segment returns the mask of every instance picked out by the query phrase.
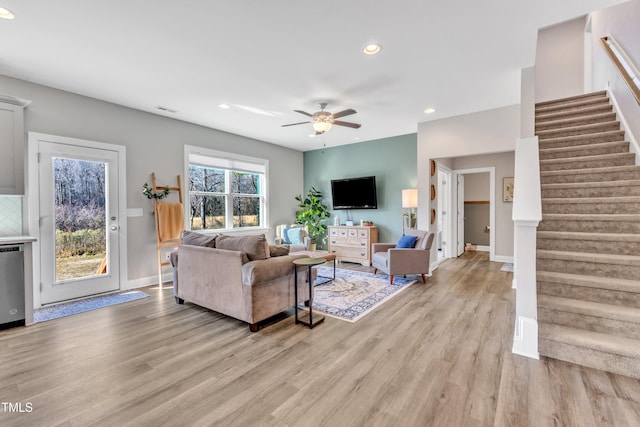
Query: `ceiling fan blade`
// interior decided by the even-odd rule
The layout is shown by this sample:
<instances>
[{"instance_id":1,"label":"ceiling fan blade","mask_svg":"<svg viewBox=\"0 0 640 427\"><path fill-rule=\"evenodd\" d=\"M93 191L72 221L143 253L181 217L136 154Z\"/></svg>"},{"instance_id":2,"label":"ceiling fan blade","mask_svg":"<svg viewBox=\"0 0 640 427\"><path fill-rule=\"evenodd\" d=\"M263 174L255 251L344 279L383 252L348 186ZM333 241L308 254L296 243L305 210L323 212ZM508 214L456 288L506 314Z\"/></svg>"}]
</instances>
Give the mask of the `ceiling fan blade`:
<instances>
[{"instance_id":1,"label":"ceiling fan blade","mask_svg":"<svg viewBox=\"0 0 640 427\"><path fill-rule=\"evenodd\" d=\"M312 117L312 114L310 114L304 111L300 110L295 110L293 111L307 116Z\"/></svg>"},{"instance_id":2,"label":"ceiling fan blade","mask_svg":"<svg viewBox=\"0 0 640 427\"><path fill-rule=\"evenodd\" d=\"M297 125L304 124L312 123L309 121L305 121L307 122L302 122L289 124L281 125L281 127L285 127Z\"/></svg>"},{"instance_id":3,"label":"ceiling fan blade","mask_svg":"<svg viewBox=\"0 0 640 427\"><path fill-rule=\"evenodd\" d=\"M348 109L334 114L332 115L334 119L335 119L350 115L358 113L354 110L352 109Z\"/></svg>"},{"instance_id":4,"label":"ceiling fan blade","mask_svg":"<svg viewBox=\"0 0 640 427\"><path fill-rule=\"evenodd\" d=\"M348 122L338 121L334 121L333 124L336 125L344 126L354 128L356 129L361 127L361 124L359 124Z\"/></svg>"}]
</instances>

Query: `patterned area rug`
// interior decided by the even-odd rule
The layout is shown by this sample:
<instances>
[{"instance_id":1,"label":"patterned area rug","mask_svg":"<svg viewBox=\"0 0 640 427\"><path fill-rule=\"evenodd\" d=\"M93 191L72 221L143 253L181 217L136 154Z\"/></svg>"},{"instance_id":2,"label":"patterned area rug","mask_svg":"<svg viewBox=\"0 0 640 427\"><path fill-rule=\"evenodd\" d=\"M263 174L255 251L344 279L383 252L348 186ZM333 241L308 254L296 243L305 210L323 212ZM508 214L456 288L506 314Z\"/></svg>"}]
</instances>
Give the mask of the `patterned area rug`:
<instances>
[{"instance_id":1,"label":"patterned area rug","mask_svg":"<svg viewBox=\"0 0 640 427\"><path fill-rule=\"evenodd\" d=\"M393 285L389 284L388 276L382 273L375 275L369 273L340 269L336 269L336 279L327 283L315 285L313 308L328 316L351 322L355 322L409 286L416 282L415 277L411 276L404 278L395 276ZM333 267L318 267L318 276L333 277ZM322 277L321 281L326 280Z\"/></svg>"},{"instance_id":2,"label":"patterned area rug","mask_svg":"<svg viewBox=\"0 0 640 427\"><path fill-rule=\"evenodd\" d=\"M41 322L88 311L135 300L144 298L150 295L140 291L129 291L121 293L105 295L63 303L34 310L34 322Z\"/></svg>"},{"instance_id":3,"label":"patterned area rug","mask_svg":"<svg viewBox=\"0 0 640 427\"><path fill-rule=\"evenodd\" d=\"M514 265L511 263L504 263L500 271L505 272L514 272Z\"/></svg>"}]
</instances>

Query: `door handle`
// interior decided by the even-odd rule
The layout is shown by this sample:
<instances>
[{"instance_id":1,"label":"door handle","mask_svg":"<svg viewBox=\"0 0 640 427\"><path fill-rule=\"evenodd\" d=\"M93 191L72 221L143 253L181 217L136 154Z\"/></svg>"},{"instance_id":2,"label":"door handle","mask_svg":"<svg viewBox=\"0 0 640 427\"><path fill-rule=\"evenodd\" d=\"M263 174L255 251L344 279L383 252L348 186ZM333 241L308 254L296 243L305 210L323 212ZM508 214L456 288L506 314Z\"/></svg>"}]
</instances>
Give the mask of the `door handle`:
<instances>
[{"instance_id":1,"label":"door handle","mask_svg":"<svg viewBox=\"0 0 640 427\"><path fill-rule=\"evenodd\" d=\"M119 228L119 226L115 225L113 225L109 228L113 231L117 231Z\"/></svg>"}]
</instances>

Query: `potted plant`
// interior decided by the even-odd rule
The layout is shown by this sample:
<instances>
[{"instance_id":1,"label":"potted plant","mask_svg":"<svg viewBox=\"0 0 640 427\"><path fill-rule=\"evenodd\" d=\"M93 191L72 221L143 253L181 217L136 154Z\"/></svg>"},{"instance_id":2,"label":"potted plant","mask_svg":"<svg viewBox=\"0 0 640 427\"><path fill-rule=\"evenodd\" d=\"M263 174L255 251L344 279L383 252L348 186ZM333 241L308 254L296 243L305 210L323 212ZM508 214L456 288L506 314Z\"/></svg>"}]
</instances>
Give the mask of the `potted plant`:
<instances>
[{"instance_id":1,"label":"potted plant","mask_svg":"<svg viewBox=\"0 0 640 427\"><path fill-rule=\"evenodd\" d=\"M297 202L300 209L296 211L296 223L306 226L310 238L312 243L311 250L315 250L320 238L325 234L327 227L324 221L330 217L330 213L327 206L322 201L323 196L322 192L312 187L304 199L301 194L294 197Z\"/></svg>"}]
</instances>

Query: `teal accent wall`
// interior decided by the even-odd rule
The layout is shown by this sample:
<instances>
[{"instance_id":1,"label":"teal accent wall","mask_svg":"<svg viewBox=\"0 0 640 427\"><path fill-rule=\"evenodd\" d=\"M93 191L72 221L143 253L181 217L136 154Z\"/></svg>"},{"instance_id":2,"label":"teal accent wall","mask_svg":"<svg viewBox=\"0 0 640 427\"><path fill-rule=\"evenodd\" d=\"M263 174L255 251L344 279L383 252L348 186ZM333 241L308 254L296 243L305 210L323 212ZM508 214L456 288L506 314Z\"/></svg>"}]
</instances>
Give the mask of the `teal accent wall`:
<instances>
[{"instance_id":1,"label":"teal accent wall","mask_svg":"<svg viewBox=\"0 0 640 427\"><path fill-rule=\"evenodd\" d=\"M338 214L342 225L347 219L347 210L333 210L331 200L331 180L376 175L378 209L349 210L349 216L358 226L361 219L373 221L379 228L379 242L396 242L402 234L402 222L401 191L407 188L417 188L417 134L408 134L399 136L304 152L304 182L305 192L313 186L325 194L325 201L331 213L331 218L328 223L332 225L334 216Z\"/></svg>"}]
</instances>

